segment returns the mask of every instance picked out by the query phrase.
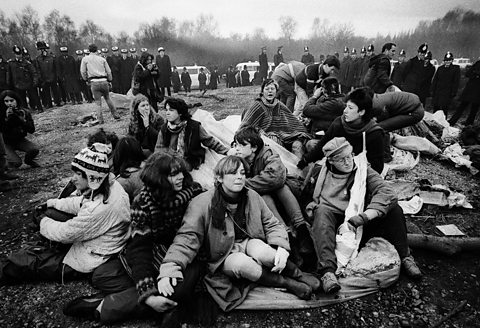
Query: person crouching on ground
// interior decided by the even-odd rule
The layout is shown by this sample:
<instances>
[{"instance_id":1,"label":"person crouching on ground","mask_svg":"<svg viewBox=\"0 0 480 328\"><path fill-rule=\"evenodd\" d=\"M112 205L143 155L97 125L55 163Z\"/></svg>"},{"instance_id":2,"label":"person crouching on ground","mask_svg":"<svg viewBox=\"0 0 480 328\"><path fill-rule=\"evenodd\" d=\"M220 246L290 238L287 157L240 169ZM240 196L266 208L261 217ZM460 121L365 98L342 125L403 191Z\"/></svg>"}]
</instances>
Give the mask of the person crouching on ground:
<instances>
[{"instance_id":1,"label":"person crouching on ground","mask_svg":"<svg viewBox=\"0 0 480 328\"><path fill-rule=\"evenodd\" d=\"M224 155L230 150L214 137L208 134L199 122L191 118L188 106L183 99L175 98L169 98L165 101L166 117L167 122L161 127L157 140L155 148L155 152L164 152L176 154L184 159L187 163L188 170L197 169L205 161L205 150L202 146L209 148L220 154Z\"/></svg>"},{"instance_id":2,"label":"person crouching on ground","mask_svg":"<svg viewBox=\"0 0 480 328\"><path fill-rule=\"evenodd\" d=\"M50 208L72 214L73 218L64 222L56 221L48 217L39 217L40 234L51 241L72 245L64 251L48 248L39 253L24 249L12 254L0 263L0 285L25 281L40 280L61 281L77 278L91 273L98 269L121 251L129 237L130 213L130 205L128 196L120 184L109 177L109 167L107 161L107 148L104 144L96 143L91 147L85 148L76 155L72 163L73 176L72 180L80 195L61 199L48 199L46 206Z\"/></svg>"},{"instance_id":3,"label":"person crouching on ground","mask_svg":"<svg viewBox=\"0 0 480 328\"><path fill-rule=\"evenodd\" d=\"M228 156L219 161L214 169L215 183L216 187L194 198L186 211L182 225L167 252L160 268L158 287L160 294L167 296L171 295L178 278L182 280L186 266L192 262L201 248L207 250L207 272L205 279L207 290L223 311L230 311L243 302L249 291L255 284L276 287L283 287L303 299L309 300L313 290L320 287L318 279L300 271L294 263L288 260L290 247L287 233L283 224L274 216L258 193L245 187L248 165L242 157Z\"/></svg>"},{"instance_id":4,"label":"person crouching on ground","mask_svg":"<svg viewBox=\"0 0 480 328\"><path fill-rule=\"evenodd\" d=\"M312 234L318 259L318 273L321 277L323 289L327 293L332 293L339 290L340 286L335 275L337 264L335 253L336 232L339 226L344 222L345 212L350 200L350 190L354 182L356 169L352 145L343 137L332 139L324 145L323 152L327 159L326 166L319 175L313 196L315 204L311 204L307 207L314 209L314 220L312 228ZM398 205L394 190L389 187L377 172L367 167L366 188L368 202L365 206L365 211L348 219L348 228L353 231L360 226L364 226L363 236L360 245L364 245L369 239L375 236L383 237L393 245L399 254L403 268L409 277L419 278L422 274L410 253L407 242L407 233L405 219L401 207Z\"/></svg>"},{"instance_id":5,"label":"person crouching on ground","mask_svg":"<svg viewBox=\"0 0 480 328\"><path fill-rule=\"evenodd\" d=\"M2 111L2 115L0 115L5 121L1 123L3 127L3 135L5 146L7 161L9 165L17 168L22 165L22 159L17 155L16 150L19 150L25 152L25 156L24 163L35 168L41 166L34 160L39 153L39 146L26 138L28 133L33 134L35 131L35 127L33 119L29 111L26 109L20 107L21 101L20 97L16 92L9 90L5 90L0 95L0 111Z\"/></svg>"},{"instance_id":6,"label":"person crouching on ground","mask_svg":"<svg viewBox=\"0 0 480 328\"><path fill-rule=\"evenodd\" d=\"M284 223L286 227L293 226L296 237L299 241L309 239L308 225L303 216L301 208L290 187L286 184L287 176L287 170L278 154L273 151L269 146L264 144L264 142L256 128L247 126L237 131L234 137L234 145L237 156L244 158L248 165L248 174L246 180L246 186L260 194L277 219ZM283 209L287 217L287 223L280 215L278 209L279 207Z\"/></svg>"}]
</instances>

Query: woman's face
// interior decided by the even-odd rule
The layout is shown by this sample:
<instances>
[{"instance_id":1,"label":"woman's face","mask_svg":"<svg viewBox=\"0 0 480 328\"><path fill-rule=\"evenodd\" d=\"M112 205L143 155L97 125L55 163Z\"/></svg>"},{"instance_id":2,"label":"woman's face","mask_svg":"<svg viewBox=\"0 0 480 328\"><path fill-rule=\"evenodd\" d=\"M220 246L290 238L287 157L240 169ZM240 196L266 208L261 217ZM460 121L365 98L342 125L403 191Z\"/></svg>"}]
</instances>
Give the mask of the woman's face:
<instances>
[{"instance_id":1,"label":"woman's face","mask_svg":"<svg viewBox=\"0 0 480 328\"><path fill-rule=\"evenodd\" d=\"M276 96L277 89L276 88L274 84L273 83L271 84L266 85L262 91L263 95L267 101L273 101Z\"/></svg>"},{"instance_id":2,"label":"woman's face","mask_svg":"<svg viewBox=\"0 0 480 328\"><path fill-rule=\"evenodd\" d=\"M152 63L152 59L149 55L146 60L146 65L151 64Z\"/></svg>"},{"instance_id":3,"label":"woman's face","mask_svg":"<svg viewBox=\"0 0 480 328\"><path fill-rule=\"evenodd\" d=\"M81 172L74 171L72 178L72 181L78 191L82 193L88 189L88 181L87 179L83 177Z\"/></svg>"},{"instance_id":4,"label":"woman's face","mask_svg":"<svg viewBox=\"0 0 480 328\"><path fill-rule=\"evenodd\" d=\"M359 108L356 104L351 101L348 101L345 108L343 112L344 114L345 121L350 123L354 122L358 122L362 120L362 116L365 114L365 110L359 110Z\"/></svg>"},{"instance_id":5,"label":"woman's face","mask_svg":"<svg viewBox=\"0 0 480 328\"><path fill-rule=\"evenodd\" d=\"M8 108L16 108L17 106L17 102L13 97L7 96L4 99L4 103L7 107Z\"/></svg>"},{"instance_id":6,"label":"woman's face","mask_svg":"<svg viewBox=\"0 0 480 328\"><path fill-rule=\"evenodd\" d=\"M182 190L183 186L183 182L184 178L183 172L179 171L177 172L172 173L168 176L168 180L171 185L173 190L177 192Z\"/></svg>"},{"instance_id":7,"label":"woman's face","mask_svg":"<svg viewBox=\"0 0 480 328\"><path fill-rule=\"evenodd\" d=\"M245 170L242 163L237 170L237 171L233 173L225 174L223 178L219 178L219 182L221 183L224 190L228 195L236 195L244 188L246 179L246 175Z\"/></svg>"},{"instance_id":8,"label":"woman's face","mask_svg":"<svg viewBox=\"0 0 480 328\"><path fill-rule=\"evenodd\" d=\"M150 105L148 101L149 100L142 100L138 106L138 110L141 114L144 113L149 113L150 109Z\"/></svg>"},{"instance_id":9,"label":"woman's face","mask_svg":"<svg viewBox=\"0 0 480 328\"><path fill-rule=\"evenodd\" d=\"M181 120L180 116L177 110L173 108L172 109L168 103L166 106L166 113L165 113L167 121L168 121L175 124L179 123Z\"/></svg>"}]
</instances>

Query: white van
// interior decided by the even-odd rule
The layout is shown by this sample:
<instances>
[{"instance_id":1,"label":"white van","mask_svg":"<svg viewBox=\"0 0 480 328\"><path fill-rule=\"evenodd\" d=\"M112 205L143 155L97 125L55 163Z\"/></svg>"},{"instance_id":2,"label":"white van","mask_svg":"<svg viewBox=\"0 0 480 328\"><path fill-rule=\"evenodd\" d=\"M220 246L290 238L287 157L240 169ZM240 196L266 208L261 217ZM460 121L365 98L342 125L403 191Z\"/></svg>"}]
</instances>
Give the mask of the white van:
<instances>
[{"instance_id":1,"label":"white van","mask_svg":"<svg viewBox=\"0 0 480 328\"><path fill-rule=\"evenodd\" d=\"M180 78L184 67L186 68L191 78L192 82L191 89L198 89L199 87L198 75L200 71L200 68L203 68L205 73L207 77L206 85L208 86L210 82L210 72L205 66L197 65L189 66L175 65L179 74Z\"/></svg>"},{"instance_id":2,"label":"white van","mask_svg":"<svg viewBox=\"0 0 480 328\"><path fill-rule=\"evenodd\" d=\"M250 61L246 62L237 63L236 68L240 73L242 71L245 65L247 66L247 70L249 73L250 79L248 80L252 81L254 74L257 70L257 68L261 66L260 65L258 61ZM268 62L268 73L274 70L275 66L273 62Z\"/></svg>"},{"instance_id":3,"label":"white van","mask_svg":"<svg viewBox=\"0 0 480 328\"><path fill-rule=\"evenodd\" d=\"M469 58L454 58L453 63L455 65L461 66L459 67L462 69L466 69L467 67L472 65L471 59Z\"/></svg>"}]
</instances>

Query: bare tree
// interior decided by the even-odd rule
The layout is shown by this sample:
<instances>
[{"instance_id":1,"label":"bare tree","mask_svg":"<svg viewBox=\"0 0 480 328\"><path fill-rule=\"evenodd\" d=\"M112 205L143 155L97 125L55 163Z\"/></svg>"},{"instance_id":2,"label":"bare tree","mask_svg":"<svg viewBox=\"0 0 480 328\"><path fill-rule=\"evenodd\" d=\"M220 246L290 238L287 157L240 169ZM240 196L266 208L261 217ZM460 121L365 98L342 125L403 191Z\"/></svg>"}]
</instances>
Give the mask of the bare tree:
<instances>
[{"instance_id":1,"label":"bare tree","mask_svg":"<svg viewBox=\"0 0 480 328\"><path fill-rule=\"evenodd\" d=\"M195 32L195 24L193 21L187 20L182 22L181 22L178 27L177 34L179 38L186 39L191 38L194 36Z\"/></svg>"},{"instance_id":2,"label":"bare tree","mask_svg":"<svg viewBox=\"0 0 480 328\"><path fill-rule=\"evenodd\" d=\"M197 18L195 22L195 34L199 37L204 37L209 38L216 37L218 28L218 24L217 22L211 14L209 15L202 14L197 17Z\"/></svg>"},{"instance_id":3,"label":"bare tree","mask_svg":"<svg viewBox=\"0 0 480 328\"><path fill-rule=\"evenodd\" d=\"M290 42L290 41L295 33L297 28L298 23L297 23L293 17L289 16L281 16L279 19L280 23L281 35Z\"/></svg>"},{"instance_id":4,"label":"bare tree","mask_svg":"<svg viewBox=\"0 0 480 328\"><path fill-rule=\"evenodd\" d=\"M41 36L42 32L40 28L40 22L38 14L31 6L27 6L19 13L15 14L15 16L18 28L18 36L20 40L23 45L27 45L35 43Z\"/></svg>"},{"instance_id":5,"label":"bare tree","mask_svg":"<svg viewBox=\"0 0 480 328\"><path fill-rule=\"evenodd\" d=\"M53 10L45 17L43 27L45 31L46 36L47 40L54 43L58 46L62 45L71 44L75 41L77 34L74 23L69 16L65 15L61 16L59 10Z\"/></svg>"},{"instance_id":6,"label":"bare tree","mask_svg":"<svg viewBox=\"0 0 480 328\"><path fill-rule=\"evenodd\" d=\"M132 40L126 31L121 31L116 37L115 39L117 44L119 44L123 46L126 46L132 42Z\"/></svg>"},{"instance_id":7,"label":"bare tree","mask_svg":"<svg viewBox=\"0 0 480 328\"><path fill-rule=\"evenodd\" d=\"M79 33L80 37L84 39L85 43L94 43L99 39L101 39L102 35L104 32L102 28L96 24L91 20L85 20L87 21L80 26L80 31Z\"/></svg>"}]
</instances>

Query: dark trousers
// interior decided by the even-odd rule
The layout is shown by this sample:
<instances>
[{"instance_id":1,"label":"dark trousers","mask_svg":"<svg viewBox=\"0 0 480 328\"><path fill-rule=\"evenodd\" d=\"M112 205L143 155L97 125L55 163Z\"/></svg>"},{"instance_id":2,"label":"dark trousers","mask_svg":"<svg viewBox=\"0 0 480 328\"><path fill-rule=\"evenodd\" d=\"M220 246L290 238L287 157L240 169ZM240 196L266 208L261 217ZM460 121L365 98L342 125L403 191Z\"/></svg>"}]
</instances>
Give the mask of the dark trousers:
<instances>
[{"instance_id":1,"label":"dark trousers","mask_svg":"<svg viewBox=\"0 0 480 328\"><path fill-rule=\"evenodd\" d=\"M473 125L478 112L480 107L480 103L474 103L463 101L462 101L449 121L450 124L453 125L460 119L463 113L468 106L469 105L471 106L469 115L468 116L466 122L465 120L465 125Z\"/></svg>"},{"instance_id":2,"label":"dark trousers","mask_svg":"<svg viewBox=\"0 0 480 328\"><path fill-rule=\"evenodd\" d=\"M36 109L39 111L43 111L43 109L39 94L38 89L37 87L33 87L27 90L27 95L29 99L29 104L31 109Z\"/></svg>"},{"instance_id":3,"label":"dark trousers","mask_svg":"<svg viewBox=\"0 0 480 328\"><path fill-rule=\"evenodd\" d=\"M169 86L164 86L166 87L159 87L160 91L161 91L163 96L166 96L165 90L166 88L169 98L171 95L171 91Z\"/></svg>"},{"instance_id":4,"label":"dark trousers","mask_svg":"<svg viewBox=\"0 0 480 328\"><path fill-rule=\"evenodd\" d=\"M25 152L25 156L24 163L29 164L35 159L39 152L39 146L33 142L23 138L22 140L12 143L5 143L6 154L9 165L16 167L20 167L22 164L22 160L15 151L18 150Z\"/></svg>"},{"instance_id":5,"label":"dark trousers","mask_svg":"<svg viewBox=\"0 0 480 328\"><path fill-rule=\"evenodd\" d=\"M4 173L6 169L7 165L6 154L6 149L5 144L3 139L3 135L1 131L0 132L0 174Z\"/></svg>"},{"instance_id":6,"label":"dark trousers","mask_svg":"<svg viewBox=\"0 0 480 328\"><path fill-rule=\"evenodd\" d=\"M116 259L108 262L94 272L92 276L92 285L100 290L107 295L104 299L100 315L101 323L110 323L124 320L135 317L153 316L159 314L146 305L138 303L138 293L135 286L135 283L126 272L120 260ZM183 273L185 279L177 282L177 286L174 287L174 294L169 298L177 302L181 306L193 298L194 290L196 284L202 273L202 264L197 261L193 261L186 269Z\"/></svg>"},{"instance_id":7,"label":"dark trousers","mask_svg":"<svg viewBox=\"0 0 480 328\"><path fill-rule=\"evenodd\" d=\"M338 214L325 207L318 207L315 212L314 222L312 228L312 236L318 260L317 272L321 275L327 272L335 272L337 268L337 260L335 255L336 233L338 228L344 220L344 214ZM376 218L368 222L364 225L364 229L360 247L362 247L367 241L373 237L382 237L391 243L398 252L401 259L409 255L409 251L407 241L407 233L405 220L402 209L396 204L385 216Z\"/></svg>"},{"instance_id":8,"label":"dark trousers","mask_svg":"<svg viewBox=\"0 0 480 328\"><path fill-rule=\"evenodd\" d=\"M294 91L294 83L290 83L282 78L279 78L277 81L279 86L279 90L277 95L280 101L287 106L288 109L293 113L294 110L295 100L296 95Z\"/></svg>"},{"instance_id":9,"label":"dark trousers","mask_svg":"<svg viewBox=\"0 0 480 328\"><path fill-rule=\"evenodd\" d=\"M378 125L384 129L385 131L389 132L413 125L421 121L424 115L424 107L419 103L416 109L410 113L406 114L393 116L379 122L378 121Z\"/></svg>"},{"instance_id":10,"label":"dark trousers","mask_svg":"<svg viewBox=\"0 0 480 328\"><path fill-rule=\"evenodd\" d=\"M58 105L61 103L59 91L56 82L44 82L41 89L41 94L43 103L45 107L51 107L52 105L52 96L53 94L53 99L56 105Z\"/></svg>"}]
</instances>

